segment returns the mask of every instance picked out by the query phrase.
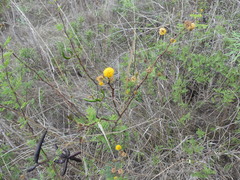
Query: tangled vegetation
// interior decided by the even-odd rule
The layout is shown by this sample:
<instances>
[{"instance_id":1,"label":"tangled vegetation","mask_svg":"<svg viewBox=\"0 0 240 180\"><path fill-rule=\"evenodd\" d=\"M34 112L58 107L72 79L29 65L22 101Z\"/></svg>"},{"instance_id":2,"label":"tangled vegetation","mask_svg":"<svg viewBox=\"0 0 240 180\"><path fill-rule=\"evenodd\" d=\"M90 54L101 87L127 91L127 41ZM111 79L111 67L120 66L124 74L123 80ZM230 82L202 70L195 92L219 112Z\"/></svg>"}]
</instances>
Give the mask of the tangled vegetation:
<instances>
[{"instance_id":1,"label":"tangled vegetation","mask_svg":"<svg viewBox=\"0 0 240 180\"><path fill-rule=\"evenodd\" d=\"M0 49L1 53L0 78L0 179L28 179L32 180L61 179L128 179L165 180L176 179L183 180L212 179L231 180L240 179L240 50L240 5L238 0L205 0L201 1L181 0L68 0L52 0L44 1L22 0L18 1L4 0L0 6Z\"/></svg>"}]
</instances>

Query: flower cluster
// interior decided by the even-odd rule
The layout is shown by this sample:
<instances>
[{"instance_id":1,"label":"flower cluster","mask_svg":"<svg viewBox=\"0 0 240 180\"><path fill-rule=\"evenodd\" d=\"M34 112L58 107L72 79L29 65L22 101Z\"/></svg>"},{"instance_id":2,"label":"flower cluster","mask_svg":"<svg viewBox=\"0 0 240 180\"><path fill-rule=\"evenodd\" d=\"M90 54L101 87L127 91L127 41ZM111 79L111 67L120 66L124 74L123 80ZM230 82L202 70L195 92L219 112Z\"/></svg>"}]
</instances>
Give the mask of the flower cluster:
<instances>
[{"instance_id":1,"label":"flower cluster","mask_svg":"<svg viewBox=\"0 0 240 180\"><path fill-rule=\"evenodd\" d=\"M104 85L103 79L104 81L104 77L105 76L101 75L96 78L96 79L98 82L100 86Z\"/></svg>"},{"instance_id":2,"label":"flower cluster","mask_svg":"<svg viewBox=\"0 0 240 180\"><path fill-rule=\"evenodd\" d=\"M122 146L120 145L116 145L115 148L115 150L119 151L119 155L122 157L127 157L127 153L122 150Z\"/></svg>"},{"instance_id":3,"label":"flower cluster","mask_svg":"<svg viewBox=\"0 0 240 180\"><path fill-rule=\"evenodd\" d=\"M116 173L120 174L120 175L124 173L124 170L120 168L120 169L117 170L114 166L114 169L113 167L111 171L113 174Z\"/></svg>"},{"instance_id":4,"label":"flower cluster","mask_svg":"<svg viewBox=\"0 0 240 180\"><path fill-rule=\"evenodd\" d=\"M115 72L113 68L109 67L105 69L104 68L103 75L98 76L96 79L97 80L99 85L102 86L104 85L104 80L106 79L112 81L113 80L114 72Z\"/></svg>"},{"instance_id":5,"label":"flower cluster","mask_svg":"<svg viewBox=\"0 0 240 180\"><path fill-rule=\"evenodd\" d=\"M120 179L118 178L123 179L120 177L124 177L124 171L122 167L123 167L123 165L119 166L119 163L118 165L114 165L111 169L111 172L114 177L112 178L115 179ZM119 144L115 146L115 150L119 151L118 152L119 158L117 158L115 162L118 161L124 162L123 158L127 157L128 155L127 153L122 150L123 149L121 145L120 146Z\"/></svg>"},{"instance_id":6,"label":"flower cluster","mask_svg":"<svg viewBox=\"0 0 240 180\"><path fill-rule=\"evenodd\" d=\"M114 174L121 175L119 176L123 175L124 171L122 168L118 169L118 171L115 167L113 168L112 168L111 172ZM118 176L114 176L113 180L114 179L118 179Z\"/></svg>"}]
</instances>

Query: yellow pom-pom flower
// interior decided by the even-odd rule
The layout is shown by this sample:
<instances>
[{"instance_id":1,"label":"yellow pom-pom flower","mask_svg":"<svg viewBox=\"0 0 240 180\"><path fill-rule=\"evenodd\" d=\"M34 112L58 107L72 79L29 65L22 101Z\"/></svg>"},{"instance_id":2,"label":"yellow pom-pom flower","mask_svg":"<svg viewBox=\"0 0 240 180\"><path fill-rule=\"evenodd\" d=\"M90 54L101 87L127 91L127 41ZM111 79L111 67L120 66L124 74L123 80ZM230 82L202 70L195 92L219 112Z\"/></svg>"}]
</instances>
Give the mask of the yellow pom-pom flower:
<instances>
[{"instance_id":1,"label":"yellow pom-pom flower","mask_svg":"<svg viewBox=\"0 0 240 180\"><path fill-rule=\"evenodd\" d=\"M122 148L122 146L120 145L116 145L115 149L118 151L120 151Z\"/></svg>"},{"instance_id":2,"label":"yellow pom-pom flower","mask_svg":"<svg viewBox=\"0 0 240 180\"><path fill-rule=\"evenodd\" d=\"M176 39L172 38L170 39L170 43L175 43L176 41Z\"/></svg>"},{"instance_id":3,"label":"yellow pom-pom flower","mask_svg":"<svg viewBox=\"0 0 240 180\"><path fill-rule=\"evenodd\" d=\"M185 28L190 31L193 31L191 30L195 29L196 26L195 23L194 23L190 21L185 21L184 24Z\"/></svg>"},{"instance_id":4,"label":"yellow pom-pom flower","mask_svg":"<svg viewBox=\"0 0 240 180\"><path fill-rule=\"evenodd\" d=\"M114 73L114 69L110 67L109 67L107 68L103 71L104 78L105 77L109 78L113 77Z\"/></svg>"},{"instance_id":5,"label":"yellow pom-pom flower","mask_svg":"<svg viewBox=\"0 0 240 180\"><path fill-rule=\"evenodd\" d=\"M193 23L191 23L191 24L188 28L189 31L193 31L191 30L195 29L196 25Z\"/></svg>"},{"instance_id":6,"label":"yellow pom-pom flower","mask_svg":"<svg viewBox=\"0 0 240 180\"><path fill-rule=\"evenodd\" d=\"M167 33L167 29L165 28L160 28L159 31L160 36L161 35L165 35Z\"/></svg>"},{"instance_id":7,"label":"yellow pom-pom flower","mask_svg":"<svg viewBox=\"0 0 240 180\"><path fill-rule=\"evenodd\" d=\"M103 81L100 81L99 84L101 86L105 85L104 84Z\"/></svg>"}]
</instances>

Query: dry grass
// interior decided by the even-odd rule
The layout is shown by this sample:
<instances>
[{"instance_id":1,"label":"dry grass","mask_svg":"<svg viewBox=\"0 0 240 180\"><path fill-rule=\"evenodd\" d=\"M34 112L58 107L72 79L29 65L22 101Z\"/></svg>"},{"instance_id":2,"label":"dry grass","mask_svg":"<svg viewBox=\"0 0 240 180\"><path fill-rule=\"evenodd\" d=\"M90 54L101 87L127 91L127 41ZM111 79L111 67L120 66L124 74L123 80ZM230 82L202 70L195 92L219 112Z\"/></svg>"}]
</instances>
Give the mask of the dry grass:
<instances>
[{"instance_id":1,"label":"dry grass","mask_svg":"<svg viewBox=\"0 0 240 180\"><path fill-rule=\"evenodd\" d=\"M33 178L42 179L106 179L106 174L110 174L109 170L115 166L114 158L119 158L118 152L114 150L115 145L121 144L128 156L117 161L124 170L123 177L127 179L159 179L163 180L180 179L202 179L192 174L199 171L203 175L207 174L206 179L236 180L240 178L240 160L239 93L224 84L228 79L219 72L213 73L215 69L210 70L209 74L213 74L210 79L202 83L196 79L194 73L190 73L187 65L180 58L185 55L182 48L189 47L191 53L200 54L209 57L221 51L225 56L229 52L228 45L225 38L238 31L240 22L240 5L237 0L217 1L165 0L135 1L135 7L112 0L78 0L65 1L60 0L56 3L47 1L17 1L9 0L9 7L2 12L0 18L6 25L1 30L0 40L2 45L9 35L12 39L7 49L12 49L15 53L6 71L11 72L17 72L22 75L22 82L31 82L30 86L25 89L25 93L20 89L16 89L15 102L18 99L28 101L34 98L34 103L29 103L26 107L22 108L4 104L8 97L0 96L0 107L5 108L0 115L1 138L0 143L0 173L3 179L29 179ZM126 83L132 76L136 76L136 82L135 86L141 82L144 76L144 72L166 48L166 43L179 32L179 28L185 19L195 20L188 15L198 13L200 8L204 8L204 18L199 19L199 24L207 24L207 29L197 29L180 35L176 43L172 45L155 65L156 69L155 75L150 75L139 88L138 92L125 112L114 124L103 125L103 129L96 125L79 124L75 121L85 117L87 108L91 106L97 110L98 117L108 119L110 115L117 114L112 102L116 103L118 111L122 112L127 105L126 99L131 96L125 93L128 88ZM68 148L71 153L81 151L80 157L83 163L71 162L64 177L60 176L61 166L50 162L57 157L55 144L62 150ZM114 85L115 97L109 86L101 87L95 84L95 78L102 73L103 68L111 66L116 70ZM49 129L43 146L43 152L40 159L46 159L48 163L38 166L34 171L27 173L27 169L34 164L33 159L36 143L40 138L44 129ZM234 100L226 104L214 89L222 88L235 92ZM186 91L179 94L180 103L176 101L174 95L176 84L180 77L184 79L176 91L181 91L181 84L186 87ZM239 62L231 55L225 63L227 67L236 68L239 73ZM105 90L105 99L101 102L88 102L83 98L92 99L101 96L100 89ZM159 27L168 27L168 36L159 37L158 31ZM66 49L71 49L74 55L70 60L64 58L60 51L64 51L66 56L71 56L71 52ZM19 119L22 116L28 123L24 127L20 127ZM0 78L2 88L7 78ZM55 27L60 24L64 25L61 31ZM193 59L186 59L189 65ZM30 56L25 55L32 49ZM235 81L236 86L240 85L239 81ZM25 71L21 72L20 64ZM100 123L107 123L103 119ZM25 52L22 48L28 48ZM202 69L209 67L205 65Z\"/></svg>"}]
</instances>

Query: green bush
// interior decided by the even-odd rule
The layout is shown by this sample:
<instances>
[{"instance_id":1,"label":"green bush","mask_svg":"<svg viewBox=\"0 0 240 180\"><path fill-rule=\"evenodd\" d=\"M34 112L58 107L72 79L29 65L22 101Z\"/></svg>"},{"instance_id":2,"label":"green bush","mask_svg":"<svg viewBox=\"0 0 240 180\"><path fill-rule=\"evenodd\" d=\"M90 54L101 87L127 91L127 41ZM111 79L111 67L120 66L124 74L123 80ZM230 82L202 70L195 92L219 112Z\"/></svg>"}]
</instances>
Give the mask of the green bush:
<instances>
[{"instance_id":1,"label":"green bush","mask_svg":"<svg viewBox=\"0 0 240 180\"><path fill-rule=\"evenodd\" d=\"M188 0L183 7L179 1L146 1L122 0L117 2L111 1L92 1L66 2L54 1L49 3L24 1L8 3L17 21L6 15L13 29L7 33L13 38L5 38L1 43L0 86L0 109L1 117L0 126L2 130L0 150L0 178L5 179L13 178L32 179L59 179L63 178L78 179L189 179L194 177L202 179L227 178L238 179L236 171L239 167L237 150L239 143L239 105L240 79L239 57L240 35L236 28L239 23L236 14L238 1L211 2L203 1L193 4ZM43 130L47 130L46 137L41 135ZM11 13L6 9L4 13Z\"/></svg>"}]
</instances>

